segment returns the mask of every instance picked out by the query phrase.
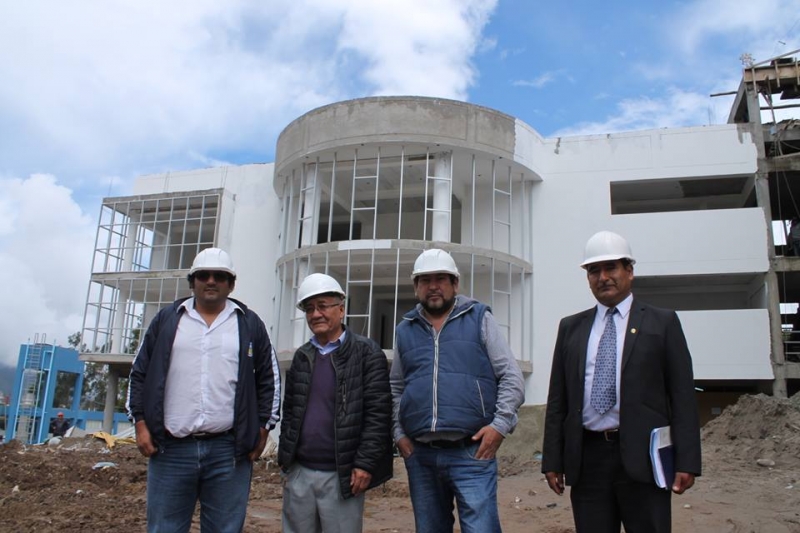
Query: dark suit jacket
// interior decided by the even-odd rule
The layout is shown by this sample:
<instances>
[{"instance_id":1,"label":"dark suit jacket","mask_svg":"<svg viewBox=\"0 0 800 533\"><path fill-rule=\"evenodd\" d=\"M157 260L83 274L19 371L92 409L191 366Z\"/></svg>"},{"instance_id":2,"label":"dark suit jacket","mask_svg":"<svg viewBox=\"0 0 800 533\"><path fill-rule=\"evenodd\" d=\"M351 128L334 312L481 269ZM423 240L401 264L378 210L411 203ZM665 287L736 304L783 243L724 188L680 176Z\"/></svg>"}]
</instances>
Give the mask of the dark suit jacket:
<instances>
[{"instance_id":1,"label":"dark suit jacket","mask_svg":"<svg viewBox=\"0 0 800 533\"><path fill-rule=\"evenodd\" d=\"M630 477L641 482L654 482L649 455L650 432L653 428L671 425L676 471L701 475L701 455L699 421L694 388L692 362L679 320L675 312L650 306L633 299L622 355L620 387L620 448L623 466ZM546 413L542 471L564 473L566 484L573 485L580 480L583 436L582 416L587 345L597 307L592 308L561 320L554 352Z\"/></svg>"}]
</instances>

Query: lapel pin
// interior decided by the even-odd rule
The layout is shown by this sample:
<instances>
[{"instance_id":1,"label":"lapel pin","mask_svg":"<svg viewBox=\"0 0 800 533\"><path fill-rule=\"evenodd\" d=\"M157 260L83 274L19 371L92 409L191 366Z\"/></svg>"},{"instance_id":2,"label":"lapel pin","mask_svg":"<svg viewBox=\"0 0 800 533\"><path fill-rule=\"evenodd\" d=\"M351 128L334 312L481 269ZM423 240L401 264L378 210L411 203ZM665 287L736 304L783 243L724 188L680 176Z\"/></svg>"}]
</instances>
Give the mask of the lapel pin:
<instances>
[{"instance_id":1,"label":"lapel pin","mask_svg":"<svg viewBox=\"0 0 800 533\"><path fill-rule=\"evenodd\" d=\"M630 333L632 334L636 334L637 331L636 328L631 328Z\"/></svg>"}]
</instances>

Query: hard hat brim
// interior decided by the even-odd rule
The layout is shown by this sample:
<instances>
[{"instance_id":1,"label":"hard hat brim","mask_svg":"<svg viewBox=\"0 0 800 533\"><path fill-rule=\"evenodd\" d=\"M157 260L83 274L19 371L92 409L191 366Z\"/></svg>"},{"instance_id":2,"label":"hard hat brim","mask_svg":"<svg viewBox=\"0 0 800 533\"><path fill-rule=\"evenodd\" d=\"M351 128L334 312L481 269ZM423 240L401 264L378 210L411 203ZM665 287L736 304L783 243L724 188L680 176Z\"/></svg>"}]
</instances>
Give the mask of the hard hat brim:
<instances>
[{"instance_id":1,"label":"hard hat brim","mask_svg":"<svg viewBox=\"0 0 800 533\"><path fill-rule=\"evenodd\" d=\"M194 274L199 271L214 271L225 272L232 275L236 278L236 273L231 269L224 267L205 267L199 266L201 267L194 267L190 269L189 274L190 276Z\"/></svg>"},{"instance_id":2,"label":"hard hat brim","mask_svg":"<svg viewBox=\"0 0 800 533\"><path fill-rule=\"evenodd\" d=\"M615 261L623 259L629 260L632 265L636 262L634 258L628 255L622 254L605 254L607 255L602 255L591 257L582 262L580 266L585 269L590 265L596 263L611 261Z\"/></svg>"},{"instance_id":3,"label":"hard hat brim","mask_svg":"<svg viewBox=\"0 0 800 533\"><path fill-rule=\"evenodd\" d=\"M422 275L441 274L446 274L451 275L458 279L460 278L460 273L454 272L447 270L434 270L432 271L426 271L416 272L412 273L411 278L412 281L415 281L417 277Z\"/></svg>"},{"instance_id":4,"label":"hard hat brim","mask_svg":"<svg viewBox=\"0 0 800 533\"><path fill-rule=\"evenodd\" d=\"M333 290L327 290L305 296L300 300L296 304L296 308L301 311L305 311L304 307L304 303L310 299L320 296L330 294L341 296L342 300L346 300L346 295L342 292L337 291Z\"/></svg>"}]
</instances>

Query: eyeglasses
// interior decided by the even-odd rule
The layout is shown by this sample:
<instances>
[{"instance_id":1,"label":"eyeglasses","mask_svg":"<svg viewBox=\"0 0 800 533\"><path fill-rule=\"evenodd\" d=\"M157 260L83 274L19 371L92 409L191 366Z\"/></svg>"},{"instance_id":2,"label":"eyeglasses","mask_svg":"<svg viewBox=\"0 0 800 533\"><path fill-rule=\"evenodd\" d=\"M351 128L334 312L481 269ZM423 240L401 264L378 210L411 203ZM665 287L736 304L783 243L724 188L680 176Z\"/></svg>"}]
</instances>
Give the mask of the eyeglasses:
<instances>
[{"instance_id":1,"label":"eyeglasses","mask_svg":"<svg viewBox=\"0 0 800 533\"><path fill-rule=\"evenodd\" d=\"M343 305L341 302L336 303L319 303L315 305L311 304L307 305L303 307L303 311L308 315L312 314L317 310L324 314L330 309Z\"/></svg>"},{"instance_id":2,"label":"eyeglasses","mask_svg":"<svg viewBox=\"0 0 800 533\"><path fill-rule=\"evenodd\" d=\"M223 282L230 281L232 277L229 273L222 271L212 271L202 270L194 273L193 275L195 279L201 282L206 282L212 277L218 282Z\"/></svg>"}]
</instances>

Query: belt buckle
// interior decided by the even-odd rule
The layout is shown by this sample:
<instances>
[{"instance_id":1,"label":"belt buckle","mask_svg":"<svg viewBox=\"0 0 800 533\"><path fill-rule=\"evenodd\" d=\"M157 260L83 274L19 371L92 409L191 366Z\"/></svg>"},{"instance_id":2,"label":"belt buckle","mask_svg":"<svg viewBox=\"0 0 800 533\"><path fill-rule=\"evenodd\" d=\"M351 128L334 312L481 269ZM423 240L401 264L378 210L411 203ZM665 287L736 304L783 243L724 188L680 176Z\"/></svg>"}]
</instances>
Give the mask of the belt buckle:
<instances>
[{"instance_id":1,"label":"belt buckle","mask_svg":"<svg viewBox=\"0 0 800 533\"><path fill-rule=\"evenodd\" d=\"M619 429L610 429L608 430L603 430L602 433L604 438L606 442L614 442L618 440L618 437Z\"/></svg>"}]
</instances>

